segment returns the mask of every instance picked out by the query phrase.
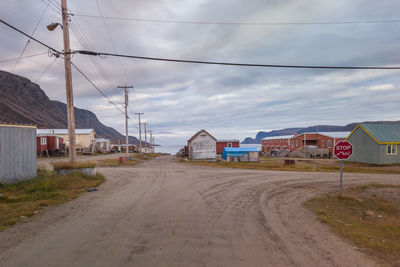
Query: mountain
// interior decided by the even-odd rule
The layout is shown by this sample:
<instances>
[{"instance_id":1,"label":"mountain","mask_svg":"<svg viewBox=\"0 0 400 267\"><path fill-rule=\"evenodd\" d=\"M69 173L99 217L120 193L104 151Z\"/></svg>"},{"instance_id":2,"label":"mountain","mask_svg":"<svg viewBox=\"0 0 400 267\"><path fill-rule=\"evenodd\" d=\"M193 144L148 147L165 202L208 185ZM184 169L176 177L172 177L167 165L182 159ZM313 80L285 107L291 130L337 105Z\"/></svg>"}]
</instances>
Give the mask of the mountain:
<instances>
[{"instance_id":1,"label":"mountain","mask_svg":"<svg viewBox=\"0 0 400 267\"><path fill-rule=\"evenodd\" d=\"M43 90L39 86L26 78L3 71L0 71L0 121L6 122L34 124L39 128L67 128L66 104L58 101L50 100ZM115 141L120 140L123 144L126 138L116 130L101 123L93 112L84 109L74 108L75 114L75 120L76 128L93 128L97 136L107 138ZM136 137L130 136L129 143L139 143Z\"/></svg>"},{"instance_id":2,"label":"mountain","mask_svg":"<svg viewBox=\"0 0 400 267\"><path fill-rule=\"evenodd\" d=\"M319 125L301 128L288 128L280 130L276 130L268 132L264 132L262 131L258 132L255 138L247 137L240 143L245 144L261 144L261 140L266 137L277 136L288 135L292 135L296 133L300 134L306 132L342 132L351 131L355 128L358 123L354 122L356 123L351 123L344 126L328 125ZM374 123L399 123L400 121L374 121Z\"/></svg>"}]
</instances>

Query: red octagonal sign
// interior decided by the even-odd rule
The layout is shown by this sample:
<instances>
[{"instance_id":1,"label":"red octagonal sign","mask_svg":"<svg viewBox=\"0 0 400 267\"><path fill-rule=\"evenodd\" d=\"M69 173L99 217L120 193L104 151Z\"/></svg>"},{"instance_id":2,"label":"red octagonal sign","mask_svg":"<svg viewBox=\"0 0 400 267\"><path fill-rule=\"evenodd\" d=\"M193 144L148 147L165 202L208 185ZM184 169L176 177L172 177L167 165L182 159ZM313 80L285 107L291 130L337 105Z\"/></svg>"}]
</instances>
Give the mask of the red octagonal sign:
<instances>
[{"instance_id":1,"label":"red octagonal sign","mask_svg":"<svg viewBox=\"0 0 400 267\"><path fill-rule=\"evenodd\" d=\"M337 158L341 160L345 160L349 158L352 154L353 152L353 148L350 142L346 141L339 141L334 147L334 154Z\"/></svg>"}]
</instances>

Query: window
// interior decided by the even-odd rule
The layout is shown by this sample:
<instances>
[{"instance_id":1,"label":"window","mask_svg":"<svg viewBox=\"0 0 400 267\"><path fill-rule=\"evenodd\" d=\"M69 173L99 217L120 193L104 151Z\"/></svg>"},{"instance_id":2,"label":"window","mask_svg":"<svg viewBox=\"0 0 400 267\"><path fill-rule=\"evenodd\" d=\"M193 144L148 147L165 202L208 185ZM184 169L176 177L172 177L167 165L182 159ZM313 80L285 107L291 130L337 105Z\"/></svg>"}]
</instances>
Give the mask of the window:
<instances>
[{"instance_id":1,"label":"window","mask_svg":"<svg viewBox=\"0 0 400 267\"><path fill-rule=\"evenodd\" d=\"M47 138L45 137L41 137L40 140L40 144L42 145L46 145L47 143Z\"/></svg>"},{"instance_id":2,"label":"window","mask_svg":"<svg viewBox=\"0 0 400 267\"><path fill-rule=\"evenodd\" d=\"M229 147L232 147L232 143L227 143L228 148Z\"/></svg>"},{"instance_id":3,"label":"window","mask_svg":"<svg viewBox=\"0 0 400 267\"><path fill-rule=\"evenodd\" d=\"M397 145L387 145L387 155L397 155Z\"/></svg>"},{"instance_id":4,"label":"window","mask_svg":"<svg viewBox=\"0 0 400 267\"><path fill-rule=\"evenodd\" d=\"M331 148L332 146L332 140L328 140L327 142L328 148Z\"/></svg>"},{"instance_id":5,"label":"window","mask_svg":"<svg viewBox=\"0 0 400 267\"><path fill-rule=\"evenodd\" d=\"M325 140L321 140L321 146L324 147L325 147Z\"/></svg>"},{"instance_id":6,"label":"window","mask_svg":"<svg viewBox=\"0 0 400 267\"><path fill-rule=\"evenodd\" d=\"M294 141L291 141L291 147L294 147Z\"/></svg>"},{"instance_id":7,"label":"window","mask_svg":"<svg viewBox=\"0 0 400 267\"><path fill-rule=\"evenodd\" d=\"M296 140L296 147L298 147L298 140Z\"/></svg>"}]
</instances>

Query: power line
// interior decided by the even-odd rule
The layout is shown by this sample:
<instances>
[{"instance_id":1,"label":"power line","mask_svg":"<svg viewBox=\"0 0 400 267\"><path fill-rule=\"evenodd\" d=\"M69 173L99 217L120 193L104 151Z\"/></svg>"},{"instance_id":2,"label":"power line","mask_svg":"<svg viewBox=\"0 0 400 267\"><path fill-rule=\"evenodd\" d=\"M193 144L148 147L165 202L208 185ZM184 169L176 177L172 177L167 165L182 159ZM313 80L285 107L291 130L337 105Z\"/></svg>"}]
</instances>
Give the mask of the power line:
<instances>
[{"instance_id":1,"label":"power line","mask_svg":"<svg viewBox=\"0 0 400 267\"><path fill-rule=\"evenodd\" d=\"M207 61L176 59L169 58L149 57L130 55L117 54L113 53L100 52L96 52L85 50L77 50L70 53L76 54L75 53L92 56L111 56L118 57L139 59L157 61L198 64L219 65L249 67L281 68L309 69L335 69L358 70L399 70L400 66L338 66L316 65L292 65L270 64L263 64L241 63L225 62ZM24 32L20 30L0 19L0 22L13 29L28 37L42 45L59 54L63 54L62 53L42 42L33 37L31 37Z\"/></svg>"},{"instance_id":2,"label":"power line","mask_svg":"<svg viewBox=\"0 0 400 267\"><path fill-rule=\"evenodd\" d=\"M263 64L241 63L226 62L206 61L193 60L177 59L168 58L150 57L118 54L101 52L85 51L74 51L73 53L88 55L106 56L110 56L128 58L157 61L173 62L184 63L198 64L219 65L235 66L248 67L255 67L278 68L285 68L308 69L328 69L367 70L400 69L400 66L338 66L316 65L292 65L270 64Z\"/></svg>"},{"instance_id":3,"label":"power line","mask_svg":"<svg viewBox=\"0 0 400 267\"><path fill-rule=\"evenodd\" d=\"M19 57L20 57L15 63L13 67L11 72L14 73L14 71L19 62L20 59L23 55L30 42L30 39L28 39L22 51L21 52ZM47 5L40 17L33 31L30 36L32 37L36 31L39 25L47 10L49 6L50 5Z\"/></svg>"},{"instance_id":4,"label":"power line","mask_svg":"<svg viewBox=\"0 0 400 267\"><path fill-rule=\"evenodd\" d=\"M114 52L114 53L118 53L116 46L109 29L105 19L104 20L103 14L99 0L96 0L96 2L100 15L102 18L103 23L107 33L112 45ZM126 71L124 66L120 58L118 58L119 63L122 69L126 80L128 80Z\"/></svg>"},{"instance_id":5,"label":"power line","mask_svg":"<svg viewBox=\"0 0 400 267\"><path fill-rule=\"evenodd\" d=\"M100 92L109 102L110 103L114 105L124 116L125 114L111 99L104 94L101 89L100 89L85 75L81 69L76 66L72 61L71 63L73 67L74 65L74 67L88 82L92 84L94 88Z\"/></svg>"},{"instance_id":6,"label":"power line","mask_svg":"<svg viewBox=\"0 0 400 267\"><path fill-rule=\"evenodd\" d=\"M357 20L349 21L343 21L309 22L304 22L300 21L294 22L234 22L212 21L194 21L172 20L149 19L133 18L123 17L101 16L85 14L74 14L74 16L84 17L91 18L98 18L112 20L134 21L143 22L163 23L184 24L188 24L211 25L235 25L258 26L276 26L299 25L329 25L352 24L365 24L388 23L399 23L400 20L373 20L355 21Z\"/></svg>"},{"instance_id":7,"label":"power line","mask_svg":"<svg viewBox=\"0 0 400 267\"><path fill-rule=\"evenodd\" d=\"M47 47L49 49L58 54L62 54L61 52L44 43L33 37L28 35L28 34L17 28L13 26L1 19L0 18L0 23L4 23L3 24L18 32L40 44L43 46Z\"/></svg>"},{"instance_id":8,"label":"power line","mask_svg":"<svg viewBox=\"0 0 400 267\"><path fill-rule=\"evenodd\" d=\"M54 59L45 69L38 77L34 82L37 83L40 79L50 68L53 64L58 58L56 56Z\"/></svg>"},{"instance_id":9,"label":"power line","mask_svg":"<svg viewBox=\"0 0 400 267\"><path fill-rule=\"evenodd\" d=\"M0 63L10 62L26 58L34 57L46 54L48 54L48 52L41 52L43 53L34 54L26 56L14 58L2 60L0 60Z\"/></svg>"},{"instance_id":10,"label":"power line","mask_svg":"<svg viewBox=\"0 0 400 267\"><path fill-rule=\"evenodd\" d=\"M70 23L71 29L78 41L81 45L83 49L92 50L91 46L80 29L80 27L78 23L71 17L70 18ZM90 56L89 58L95 66L100 75L105 80L109 87L115 87L117 86L114 80L113 82L105 70L101 63L98 61L96 57ZM41 1L46 4L50 4L50 6L57 14L61 15L62 13L62 9L60 4L56 2L55 3L51 0L46 1L42 0ZM69 14L73 13L68 9Z\"/></svg>"}]
</instances>

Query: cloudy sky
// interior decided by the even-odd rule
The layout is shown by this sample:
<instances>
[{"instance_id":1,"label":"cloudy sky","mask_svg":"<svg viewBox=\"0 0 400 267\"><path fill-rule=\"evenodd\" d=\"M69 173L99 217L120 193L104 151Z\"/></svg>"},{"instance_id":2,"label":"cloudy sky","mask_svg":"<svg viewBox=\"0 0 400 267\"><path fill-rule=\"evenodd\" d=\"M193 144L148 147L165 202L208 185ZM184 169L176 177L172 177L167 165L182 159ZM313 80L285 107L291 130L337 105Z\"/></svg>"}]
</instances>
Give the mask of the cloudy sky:
<instances>
[{"instance_id":1,"label":"cloudy sky","mask_svg":"<svg viewBox=\"0 0 400 267\"><path fill-rule=\"evenodd\" d=\"M380 66L400 66L400 2L396 0L367 1L355 0L294 0L290 1L268 0L218 0L154 0L150 1L126 0L89 0L83 1L68 0L75 31L71 30L71 49L82 49L82 44L76 36L77 29L93 50L142 56L211 61L224 61L242 63L307 65ZM371 120L400 120L400 70L327 70L279 69L186 64L106 57L94 59L101 65L95 65L88 56L74 55L73 62L108 96L117 103L122 102L124 93L116 85L135 85L130 92L129 110L131 119L138 122L134 112L143 112L143 120L154 131L156 142L166 145L182 144L199 129L206 129L217 138L235 138L254 137L258 131L323 124L344 125L351 122ZM46 25L52 22L62 22L57 10L60 0L47 7L49 0L2 0L0 4L0 18L31 34L44 11L45 13L33 36L62 51L62 32L59 28L52 32L47 31ZM39 77L54 59L46 55L22 59L13 72L36 81L50 98L65 102L64 64L58 58L45 74ZM92 87L78 72L73 71L75 106L93 111L103 123L124 132L124 119L122 114ZM0 61L18 57L28 39L0 24ZM48 51L32 41L24 52L25 56ZM16 62L2 62L0 70L12 71ZM137 128L131 123L130 134L137 136ZM100 19L101 13L106 17L131 19ZM336 24L329 22L370 22ZM383 20L392 22L370 23ZM201 23L175 23L176 21Z\"/></svg>"}]
</instances>

